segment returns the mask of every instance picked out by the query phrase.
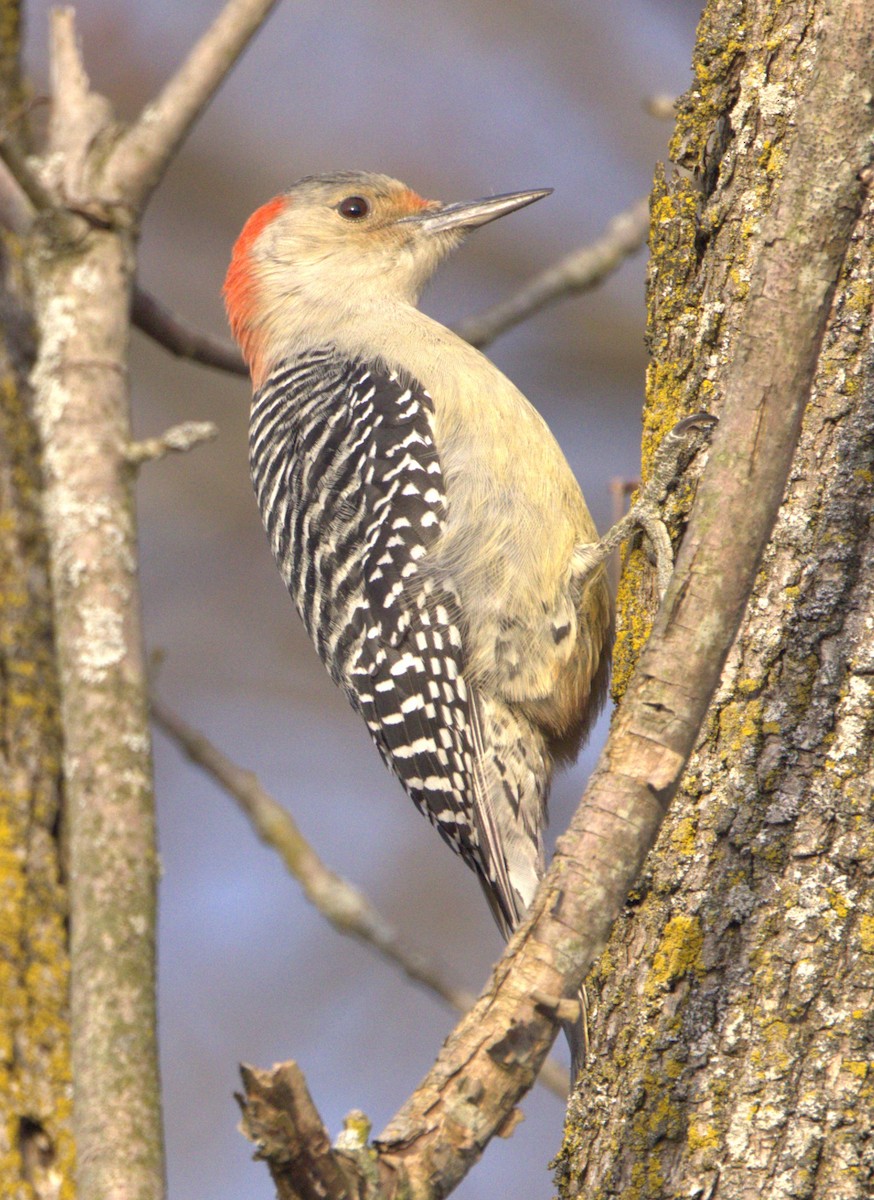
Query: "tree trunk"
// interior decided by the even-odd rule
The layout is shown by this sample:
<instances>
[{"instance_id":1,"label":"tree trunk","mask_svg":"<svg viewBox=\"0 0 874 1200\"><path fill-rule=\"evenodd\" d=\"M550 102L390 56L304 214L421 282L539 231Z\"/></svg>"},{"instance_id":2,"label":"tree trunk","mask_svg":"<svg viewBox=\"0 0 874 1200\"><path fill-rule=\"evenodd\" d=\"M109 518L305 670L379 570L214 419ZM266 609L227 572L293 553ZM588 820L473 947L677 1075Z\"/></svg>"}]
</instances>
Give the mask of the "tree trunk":
<instances>
[{"instance_id":1,"label":"tree trunk","mask_svg":"<svg viewBox=\"0 0 874 1200\"><path fill-rule=\"evenodd\" d=\"M23 251L17 236L0 231L0 923L0 1195L15 1200L43 1200L74 1195L75 1154L71 1126L71 1085L67 903L60 831L61 787L61 737L46 540L42 521L40 456L28 380L35 354L31 299L23 267ZM27 99L20 72L21 16L17 0L3 2L0 36L0 107L4 114L3 143L23 155L27 148L24 117Z\"/></svg>"},{"instance_id":2,"label":"tree trunk","mask_svg":"<svg viewBox=\"0 0 874 1200\"><path fill-rule=\"evenodd\" d=\"M11 1200L73 1196L74 1152L71 1130L71 1078L69 1029L67 907L59 832L61 747L46 543L41 520L39 455L27 379L32 362L32 335L26 290L20 267L20 248L12 235L4 235L0 244L0 921L0 1106L0 1193Z\"/></svg>"},{"instance_id":3,"label":"tree trunk","mask_svg":"<svg viewBox=\"0 0 874 1200\"><path fill-rule=\"evenodd\" d=\"M874 474L874 364L871 315L874 268L874 205L867 203L853 235L822 346L815 384L780 517L699 745L642 879L588 983L593 1008L591 1059L569 1109L565 1142L556 1164L562 1197L689 1197L860 1200L874 1191L872 1078L874 934L871 876L874 859L874 538L870 523ZM717 413L766 216L781 172L783 147L810 79L819 71L823 28L853 20L854 4L712 0L702 18L694 60L695 86L682 100L672 154L691 174L657 178L652 207L649 330L651 353L645 420L645 450L682 415L700 407ZM644 639L649 614L637 585L647 568L636 551L625 574L617 649L617 683L620 689Z\"/></svg>"}]
</instances>

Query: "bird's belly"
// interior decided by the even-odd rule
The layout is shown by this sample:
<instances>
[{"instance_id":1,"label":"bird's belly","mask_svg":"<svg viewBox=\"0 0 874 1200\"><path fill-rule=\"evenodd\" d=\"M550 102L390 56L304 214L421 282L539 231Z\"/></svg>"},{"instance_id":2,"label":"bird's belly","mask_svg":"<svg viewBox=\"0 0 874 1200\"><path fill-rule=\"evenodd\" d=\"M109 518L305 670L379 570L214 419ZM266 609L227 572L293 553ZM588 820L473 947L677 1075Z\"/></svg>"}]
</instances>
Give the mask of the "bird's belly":
<instances>
[{"instance_id":1,"label":"bird's belly","mask_svg":"<svg viewBox=\"0 0 874 1200\"><path fill-rule=\"evenodd\" d=\"M521 448L514 435L501 443L499 452L482 453L479 445L464 448L443 462L452 482L446 531L430 557L436 569L449 579L465 617L470 677L482 690L524 710L537 726L562 739L582 718L591 681L597 671L608 621L606 589L599 584L592 595L574 579L571 567L574 550L582 542L593 541L596 535L579 489L562 456L545 464L542 472L519 469Z\"/></svg>"}]
</instances>

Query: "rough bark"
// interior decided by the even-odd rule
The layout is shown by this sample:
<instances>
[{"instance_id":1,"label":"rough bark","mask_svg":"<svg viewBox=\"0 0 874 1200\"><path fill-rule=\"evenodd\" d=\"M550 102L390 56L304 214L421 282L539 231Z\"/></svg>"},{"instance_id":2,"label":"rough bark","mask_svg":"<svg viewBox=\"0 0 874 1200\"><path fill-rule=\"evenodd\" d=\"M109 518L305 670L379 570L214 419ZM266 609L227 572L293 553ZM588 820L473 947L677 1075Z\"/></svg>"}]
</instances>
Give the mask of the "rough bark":
<instances>
[{"instance_id":1,"label":"rough bark","mask_svg":"<svg viewBox=\"0 0 874 1200\"><path fill-rule=\"evenodd\" d=\"M0 996L0 1193L11 1200L73 1196L74 1150L71 1129L71 1078L68 999L69 962L66 923L66 895L59 834L61 748L56 674L54 665L47 548L41 519L39 458L27 378L32 362L33 344L18 242L7 234L0 243Z\"/></svg>"},{"instance_id":2,"label":"rough bark","mask_svg":"<svg viewBox=\"0 0 874 1200\"><path fill-rule=\"evenodd\" d=\"M592 1060L571 1107L557 1177L563 1197L758 1197L860 1200L874 1189L871 1084L874 923L871 882L874 715L874 537L871 526L874 437L874 352L871 321L874 211L869 201L858 221L831 313L786 496L758 582L690 768L639 885L588 983L595 1001ZM690 408L718 409L746 311L762 235L783 174L785 146L795 127L797 103L821 68L822 29L830 16L855 6L724 1L709 4L701 24L694 62L696 85L682 103L673 156L694 175L657 180L653 209L649 320L652 353L645 421L648 441ZM621 685L646 634L647 611L630 599L645 568L637 556L626 579L618 660ZM817 144L828 148L832 127L823 120Z\"/></svg>"},{"instance_id":3,"label":"rough bark","mask_svg":"<svg viewBox=\"0 0 874 1200\"><path fill-rule=\"evenodd\" d=\"M22 248L16 236L0 233L0 998L0 1194L13 1200L73 1196L75 1160L71 1124L71 1079L68 995L69 963L66 921L67 905L60 833L61 740L48 573L48 553L40 509L41 473L28 376L35 358L30 299L22 268ZM26 97L20 74L21 14L18 0L0 3L0 98L6 143L22 150L26 145L23 117Z\"/></svg>"}]
</instances>

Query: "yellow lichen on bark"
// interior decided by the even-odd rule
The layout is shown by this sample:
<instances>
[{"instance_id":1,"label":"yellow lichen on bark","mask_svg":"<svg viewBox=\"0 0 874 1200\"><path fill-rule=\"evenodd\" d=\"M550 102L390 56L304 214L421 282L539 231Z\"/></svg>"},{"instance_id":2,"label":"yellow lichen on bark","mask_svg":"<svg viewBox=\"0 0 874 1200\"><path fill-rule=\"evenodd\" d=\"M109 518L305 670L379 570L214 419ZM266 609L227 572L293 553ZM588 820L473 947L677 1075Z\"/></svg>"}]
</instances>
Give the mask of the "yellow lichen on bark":
<instances>
[{"instance_id":1,"label":"yellow lichen on bark","mask_svg":"<svg viewBox=\"0 0 874 1200\"><path fill-rule=\"evenodd\" d=\"M718 1189L721 1194L861 1200L874 1184L865 1149L871 1134L874 955L874 774L873 546L870 531L874 447L873 206L867 205L850 243L785 499L747 611L698 745L653 852L601 960L589 974L593 1055L570 1107L557 1178L560 1195L651 1200ZM786 167L798 100L815 72L824 22L840 23L840 5L710 0L699 30L692 89L681 102L672 153L694 175L656 176L652 213L644 473L655 443L677 418L699 407L718 413L772 200ZM621 692L648 635L653 595L646 557L633 548L621 587L616 679ZM683 493L668 514L673 533L682 531Z\"/></svg>"},{"instance_id":2,"label":"yellow lichen on bark","mask_svg":"<svg viewBox=\"0 0 874 1200\"><path fill-rule=\"evenodd\" d=\"M3 999L0 1020L0 1194L14 1200L50 1195L69 1200L74 1196L74 1149L71 1131L71 1084L68 997L69 970L61 848L58 835L60 748L46 553L40 520L38 450L28 406L26 346L22 345L22 283L8 242L0 246L2 325L19 331L19 342L0 342L0 719L3 750L0 760L0 989Z\"/></svg>"}]
</instances>

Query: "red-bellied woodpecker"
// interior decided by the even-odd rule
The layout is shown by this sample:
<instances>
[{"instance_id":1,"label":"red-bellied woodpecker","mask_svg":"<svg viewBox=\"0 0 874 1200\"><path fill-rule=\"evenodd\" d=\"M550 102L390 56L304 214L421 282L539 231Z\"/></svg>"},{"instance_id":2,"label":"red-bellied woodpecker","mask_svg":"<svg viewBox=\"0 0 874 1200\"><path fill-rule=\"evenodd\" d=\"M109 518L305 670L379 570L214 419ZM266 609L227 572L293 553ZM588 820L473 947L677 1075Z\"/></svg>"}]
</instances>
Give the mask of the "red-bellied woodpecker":
<instances>
[{"instance_id":1,"label":"red-bellied woodpecker","mask_svg":"<svg viewBox=\"0 0 874 1200\"><path fill-rule=\"evenodd\" d=\"M505 936L525 914L544 869L542 835L553 765L573 757L603 702L609 669L612 611L603 565L592 568L588 554L598 536L572 471L544 421L515 386L481 353L416 308L419 292L438 264L469 230L548 195L542 189L452 205L426 200L382 174L346 173L305 178L252 215L236 243L224 290L231 327L251 370L254 392L250 431L250 461L258 502L276 561L323 663L365 721L384 759L419 808L476 873Z\"/></svg>"}]
</instances>

